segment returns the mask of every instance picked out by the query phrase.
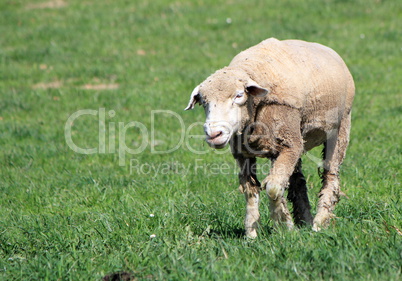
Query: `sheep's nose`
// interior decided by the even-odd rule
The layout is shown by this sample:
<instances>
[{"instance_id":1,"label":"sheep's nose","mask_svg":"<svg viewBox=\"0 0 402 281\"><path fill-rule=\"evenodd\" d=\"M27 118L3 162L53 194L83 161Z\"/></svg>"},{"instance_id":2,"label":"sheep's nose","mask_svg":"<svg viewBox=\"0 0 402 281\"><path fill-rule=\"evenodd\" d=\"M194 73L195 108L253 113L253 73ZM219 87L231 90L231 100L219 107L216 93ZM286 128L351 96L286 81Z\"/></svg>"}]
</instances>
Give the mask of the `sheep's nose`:
<instances>
[{"instance_id":1,"label":"sheep's nose","mask_svg":"<svg viewBox=\"0 0 402 281\"><path fill-rule=\"evenodd\" d=\"M225 130L226 129L222 126L219 126L215 124L209 122L205 122L207 123L204 123L204 131L207 139L210 140L217 138L224 134Z\"/></svg>"},{"instance_id":2,"label":"sheep's nose","mask_svg":"<svg viewBox=\"0 0 402 281\"><path fill-rule=\"evenodd\" d=\"M219 130L220 131L214 131L207 133L209 132L206 132L207 138L210 139L214 139L222 135L223 133L223 132Z\"/></svg>"}]
</instances>

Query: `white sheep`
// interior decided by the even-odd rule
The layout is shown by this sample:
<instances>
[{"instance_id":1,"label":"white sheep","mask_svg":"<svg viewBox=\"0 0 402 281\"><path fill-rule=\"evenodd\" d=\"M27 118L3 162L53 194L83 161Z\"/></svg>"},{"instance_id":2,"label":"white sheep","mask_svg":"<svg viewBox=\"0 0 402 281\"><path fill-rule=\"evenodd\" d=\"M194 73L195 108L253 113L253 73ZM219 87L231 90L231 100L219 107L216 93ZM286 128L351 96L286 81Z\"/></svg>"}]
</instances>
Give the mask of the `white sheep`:
<instances>
[{"instance_id":1,"label":"white sheep","mask_svg":"<svg viewBox=\"0 0 402 281\"><path fill-rule=\"evenodd\" d=\"M238 54L227 67L217 71L194 89L186 110L193 109L197 102L205 108L206 118L204 128L207 143L212 147L221 148L230 143L232 153L240 169L239 177L240 185L239 189L244 193L247 202L245 224L246 235L252 238L256 237L259 220L259 194L261 188L266 190L270 200L271 217L277 225L283 223L289 228L293 228L293 223L283 191L288 188L288 198L293 204L293 214L296 224L312 225L315 231L328 225L340 195L339 170L348 145L351 122L351 110L355 89L353 79L345 63L335 51L323 45L296 40L287 40L281 41L271 38ZM313 220L307 195L306 183L301 168L301 157L303 153L324 143L323 157L324 161L322 175L323 185L319 195L317 214ZM268 176L260 184L256 176L256 157L264 157L272 160L272 167Z\"/></svg>"}]
</instances>

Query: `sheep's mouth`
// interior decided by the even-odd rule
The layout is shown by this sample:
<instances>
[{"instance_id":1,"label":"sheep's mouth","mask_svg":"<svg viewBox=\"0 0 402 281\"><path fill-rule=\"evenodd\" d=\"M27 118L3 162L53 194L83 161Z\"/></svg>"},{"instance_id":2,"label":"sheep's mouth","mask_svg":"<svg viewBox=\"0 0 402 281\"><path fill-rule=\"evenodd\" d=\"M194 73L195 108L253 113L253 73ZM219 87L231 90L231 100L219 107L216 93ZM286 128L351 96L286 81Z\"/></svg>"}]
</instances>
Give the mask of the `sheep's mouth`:
<instances>
[{"instance_id":1,"label":"sheep's mouth","mask_svg":"<svg viewBox=\"0 0 402 281\"><path fill-rule=\"evenodd\" d=\"M227 144L229 142L230 136L227 134L223 134L225 133L221 132L212 138L208 136L206 137L206 141L210 147L218 149L224 148Z\"/></svg>"}]
</instances>

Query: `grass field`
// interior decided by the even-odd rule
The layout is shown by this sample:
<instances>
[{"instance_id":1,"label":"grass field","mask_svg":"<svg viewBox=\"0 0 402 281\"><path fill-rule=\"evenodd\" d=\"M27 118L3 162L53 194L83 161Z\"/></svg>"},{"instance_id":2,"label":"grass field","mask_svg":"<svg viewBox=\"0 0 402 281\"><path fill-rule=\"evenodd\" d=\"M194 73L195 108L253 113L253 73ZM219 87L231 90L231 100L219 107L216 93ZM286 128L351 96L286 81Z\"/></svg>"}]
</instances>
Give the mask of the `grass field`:
<instances>
[{"instance_id":1,"label":"grass field","mask_svg":"<svg viewBox=\"0 0 402 281\"><path fill-rule=\"evenodd\" d=\"M402 280L402 198L401 194L402 136L402 96L401 91L402 63L402 6L399 0L251 1L232 0L157 1L67 0L2 0L0 8L0 280L100 280L107 274L120 271L131 272L137 280ZM342 188L346 195L337 206L335 220L327 230L317 233L305 228L290 232L272 229L266 195L262 195L262 224L259 237L252 241L243 238L242 232L245 209L244 197L237 191L237 171L230 152L218 153L207 147L199 136L204 115L202 110L183 112L193 88L215 70L228 64L234 54L269 37L303 39L331 46L344 58L354 76L357 90L354 106L350 146L342 170ZM303 159L313 206L320 186L316 163L310 160L319 155L319 148ZM69 140L77 147L92 154L79 153Z\"/></svg>"}]
</instances>

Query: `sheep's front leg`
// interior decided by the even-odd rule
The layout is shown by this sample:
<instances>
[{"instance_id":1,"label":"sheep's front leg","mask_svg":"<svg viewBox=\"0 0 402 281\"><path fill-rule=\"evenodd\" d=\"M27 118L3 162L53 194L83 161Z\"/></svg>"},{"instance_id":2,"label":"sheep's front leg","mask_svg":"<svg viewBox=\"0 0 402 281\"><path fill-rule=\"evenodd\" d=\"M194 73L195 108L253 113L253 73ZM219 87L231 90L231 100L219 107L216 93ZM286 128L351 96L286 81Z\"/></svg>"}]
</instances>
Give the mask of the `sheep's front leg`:
<instances>
[{"instance_id":1,"label":"sheep's front leg","mask_svg":"<svg viewBox=\"0 0 402 281\"><path fill-rule=\"evenodd\" d=\"M270 204L271 216L274 221L285 223L289 228L293 228L293 222L287 206L286 200L283 196L286 187L288 186L289 180L302 154L304 145L300 129L301 119L300 113L297 109L282 105L271 104L261 108L258 112L256 119L262 121L254 123L254 130L249 139L250 144L257 147L261 151L271 152L266 155L275 155L272 168L269 174L262 183L262 187L265 188L270 199Z\"/></svg>"},{"instance_id":2,"label":"sheep's front leg","mask_svg":"<svg viewBox=\"0 0 402 281\"><path fill-rule=\"evenodd\" d=\"M277 158L273 163L270 173L264 180L262 184L265 188L270 200L270 205L271 217L275 223L283 223L290 229L294 228L294 224L290 213L287 206L287 202L284 196L284 192L289 183L289 179L292 174L297 163L301 155L301 149L292 150L288 149L281 152Z\"/></svg>"},{"instance_id":3,"label":"sheep's front leg","mask_svg":"<svg viewBox=\"0 0 402 281\"><path fill-rule=\"evenodd\" d=\"M259 211L259 202L260 184L257 179L256 174L256 158L247 158L241 157L236 159L240 168L239 178L240 184L239 190L244 193L246 201L246 208L245 227L246 237L253 238L257 237L257 230L260 216Z\"/></svg>"}]
</instances>

